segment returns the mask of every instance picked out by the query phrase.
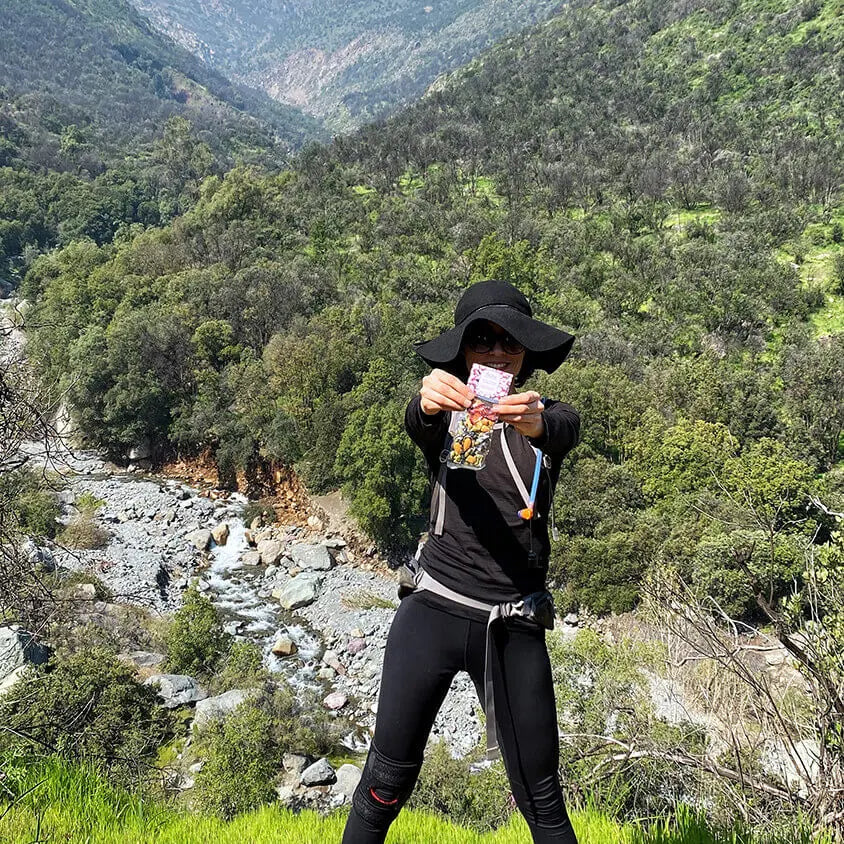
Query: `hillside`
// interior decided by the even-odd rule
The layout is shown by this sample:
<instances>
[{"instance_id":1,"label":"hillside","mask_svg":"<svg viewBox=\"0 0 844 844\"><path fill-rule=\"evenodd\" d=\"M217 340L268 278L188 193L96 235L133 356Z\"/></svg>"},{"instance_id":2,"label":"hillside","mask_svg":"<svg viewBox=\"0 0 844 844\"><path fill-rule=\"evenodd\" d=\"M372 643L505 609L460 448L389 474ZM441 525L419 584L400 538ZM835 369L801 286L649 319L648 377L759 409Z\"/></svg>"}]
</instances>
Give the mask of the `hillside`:
<instances>
[{"instance_id":1,"label":"hillside","mask_svg":"<svg viewBox=\"0 0 844 844\"><path fill-rule=\"evenodd\" d=\"M231 165L235 160L276 158L280 162L306 139L320 134L316 123L296 109L280 105L261 94L232 83L156 31L124 0L5 0L0 6L0 26L4 34L0 63L0 89L2 93L0 165L7 163L22 149L24 158L39 166L65 170L78 165L90 170L120 161L160 135L163 123L176 114L189 119L217 156Z\"/></svg>"},{"instance_id":2,"label":"hillside","mask_svg":"<svg viewBox=\"0 0 844 844\"><path fill-rule=\"evenodd\" d=\"M106 541L97 528L136 536L150 554L143 579L162 598L189 583L168 546L195 557L199 578L168 625L120 624L127 641L70 624L55 661L0 712L13 760L32 759L33 741L93 760L112 782L122 773L138 784L135 761L197 774L186 800L228 817L275 800L287 752L343 761L349 730L324 698L300 699L284 683L268 682L261 650L216 614L233 606L227 584L242 576L245 590L265 604L301 576L293 524L262 525L273 518L273 485L293 474L310 495L341 489L349 515L369 537L361 546L397 564L409 555L425 525L429 492L421 453L406 435L402 419L426 371L412 344L451 325L453 304L468 285L486 278L508 279L529 295L535 315L577 335L571 356L554 374L537 373L528 385L581 413L580 443L563 461L547 577L559 614L585 628L569 642L547 637L562 733L560 771L572 807L596 806L632 829L631 840L670 840L690 817L683 803L705 808L713 834L692 830L691 838L803 842L844 816L844 175L840 66L844 55L841 0L594 0L574 3L531 32L511 37L442 81L412 108L328 145L306 145L286 171L245 164L226 170L188 123L170 120L138 173L90 180L77 203L78 174L0 191L8 261L23 275L28 357L70 405L80 439L124 466L151 497L131 516L123 483L113 491L127 509L96 515L106 494L87 488L74 505L79 517L60 529L84 549ZM416 805L466 820L480 833L506 822L507 789L499 768L472 769L442 748L430 755ZM164 713L117 652L167 658L156 663L214 691L264 689L256 701L184 749L189 732L187 714ZM2 579L12 616L39 630L45 609L29 600L38 556L22 537L56 535L58 503L25 471L6 472L6 522L18 531L21 563ZM199 458L216 466L218 491L245 489L253 499L230 530L265 543L257 560L226 535L224 553L201 558L219 526L194 502L158 488L144 467ZM374 623L359 619L334 638L324 667L375 690L377 668L363 667L365 647L378 650ZM382 593L355 594L344 577L356 561L342 550L324 592L366 614L389 611ZM135 554L105 556L89 582L56 571L57 585L105 597ZM9 377L6 395L20 394L17 414L3 416L13 433L33 426L33 400ZM45 196L55 211L50 242L62 246L41 255L41 220L34 210ZM39 833L23 799L15 817L29 838ZM44 789L54 829L71 822ZM215 576L213 560L234 562L232 580ZM23 795L31 769L14 766Z\"/></svg>"},{"instance_id":3,"label":"hillside","mask_svg":"<svg viewBox=\"0 0 844 844\"><path fill-rule=\"evenodd\" d=\"M466 283L491 276L511 278L532 296L539 313L579 336L573 363L538 387L570 398L587 419L572 486L558 513L568 536L556 546L555 580L567 584L567 601L585 601L600 610L629 608L650 561L664 547L683 548L683 566L694 572L698 543L715 541L705 523L689 523L690 537L677 546L678 520L670 512L710 489L731 441L765 461L784 449L804 463L797 474L828 472L834 490L844 428L841 369L842 198L841 103L832 93L844 43L840 5L831 0L795 11L785 0L745 0L730 10L609 0L567 9L535 33L505 42L395 119L301 155L293 171L274 177L241 168L206 184L195 208L170 227L99 249L83 243L35 264L24 288L47 328L32 343L53 376L70 379L84 428L94 443L120 455L143 437L162 450L211 450L229 482L237 468L295 464L313 491L346 485L363 525L386 544L409 544L424 509L425 484L415 451L401 434L401 407L422 373L411 343L448 324L451 304ZM704 440L707 463L676 476L666 441ZM618 488L609 515L597 477ZM753 602L743 592L729 600L749 612Z\"/></svg>"},{"instance_id":4,"label":"hillside","mask_svg":"<svg viewBox=\"0 0 844 844\"><path fill-rule=\"evenodd\" d=\"M302 111L279 104L259 92L232 83L151 28L127 2L98 0L4 0L0 5L3 48L0 52L0 288L16 282L39 251L86 236L98 243L108 243L122 226L160 224L185 211L195 200L201 180L214 173L221 174L237 163L250 162L273 168L284 167L293 151L307 140L322 137L322 128Z\"/></svg>"},{"instance_id":5,"label":"hillside","mask_svg":"<svg viewBox=\"0 0 844 844\"><path fill-rule=\"evenodd\" d=\"M264 90L281 102L292 104L324 120L335 131L348 130L417 97L439 74L457 68L497 40L547 17L560 4L560 0L448 0L428 4L400 0L389 4L370 2L307 2L280 3L272 1L215 3L204 0L131 0L156 26L231 78Z\"/></svg>"},{"instance_id":6,"label":"hillside","mask_svg":"<svg viewBox=\"0 0 844 844\"><path fill-rule=\"evenodd\" d=\"M434 161L454 162L469 172L480 169L550 207L603 205L608 189L620 198L674 204L688 209L707 202L738 213L755 200L772 205L771 214L782 214L781 199L790 197L829 207L840 200L844 154L842 79L844 12L837 2L792 3L781 0L745 0L739 3L579 2L534 32L507 40L436 86L437 90L384 126L367 128L348 147L347 159L378 173L391 164L390 176L409 164L423 167Z\"/></svg>"}]
</instances>

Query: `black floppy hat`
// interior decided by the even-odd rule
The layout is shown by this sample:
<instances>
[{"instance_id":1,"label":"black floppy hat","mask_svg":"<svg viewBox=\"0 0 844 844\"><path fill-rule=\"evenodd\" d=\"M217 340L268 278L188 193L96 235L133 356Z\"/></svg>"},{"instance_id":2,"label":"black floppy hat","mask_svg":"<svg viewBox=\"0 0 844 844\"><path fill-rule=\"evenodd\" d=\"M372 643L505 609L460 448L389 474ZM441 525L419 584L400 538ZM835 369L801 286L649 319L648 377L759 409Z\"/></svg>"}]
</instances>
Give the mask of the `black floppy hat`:
<instances>
[{"instance_id":1,"label":"black floppy hat","mask_svg":"<svg viewBox=\"0 0 844 844\"><path fill-rule=\"evenodd\" d=\"M570 334L533 318L531 307L526 297L510 283L498 280L489 280L476 283L467 289L458 301L454 315L455 326L434 339L416 344L415 350L430 366L451 369L460 367L462 343L466 329L477 320L487 320L500 326L523 345L527 351L526 365L552 373L568 356L575 338Z\"/></svg>"}]
</instances>

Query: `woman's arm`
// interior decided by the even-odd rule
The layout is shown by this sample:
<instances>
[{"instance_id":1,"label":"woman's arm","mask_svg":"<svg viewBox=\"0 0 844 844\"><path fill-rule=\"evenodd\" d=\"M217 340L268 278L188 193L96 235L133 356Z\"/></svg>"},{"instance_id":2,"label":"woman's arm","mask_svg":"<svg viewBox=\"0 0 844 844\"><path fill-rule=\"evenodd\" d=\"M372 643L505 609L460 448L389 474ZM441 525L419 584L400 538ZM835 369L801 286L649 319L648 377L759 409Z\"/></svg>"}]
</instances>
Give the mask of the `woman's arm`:
<instances>
[{"instance_id":1,"label":"woman's arm","mask_svg":"<svg viewBox=\"0 0 844 844\"><path fill-rule=\"evenodd\" d=\"M544 431L539 437L529 437L531 443L553 458L561 459L578 444L580 436L580 416L577 410L567 403L550 399L546 399L542 413Z\"/></svg>"}]
</instances>

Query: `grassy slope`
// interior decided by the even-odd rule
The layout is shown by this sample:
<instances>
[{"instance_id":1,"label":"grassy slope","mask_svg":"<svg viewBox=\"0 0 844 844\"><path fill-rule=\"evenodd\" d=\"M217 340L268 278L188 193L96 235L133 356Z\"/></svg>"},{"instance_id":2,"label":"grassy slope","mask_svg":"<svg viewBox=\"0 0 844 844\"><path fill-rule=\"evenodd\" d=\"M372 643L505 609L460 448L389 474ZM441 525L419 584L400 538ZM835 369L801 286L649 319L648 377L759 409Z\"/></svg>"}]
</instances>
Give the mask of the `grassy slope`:
<instances>
[{"instance_id":1,"label":"grassy slope","mask_svg":"<svg viewBox=\"0 0 844 844\"><path fill-rule=\"evenodd\" d=\"M229 822L195 814L180 813L153 802L140 800L79 769L55 763L26 771L17 784L19 792L37 786L5 815L0 810L0 840L5 842L58 841L90 842L94 844L203 844L212 840L217 844L242 844L249 841L264 844L311 844L340 841L345 818L343 812L324 818L312 812L293 813L273 806L246 813ZM798 844L810 841L794 831L785 837L738 837L733 834L713 835L689 813L681 812L672 829L662 825L645 832L631 826L622 827L602 814L588 810L575 813L573 819L580 844L757 844ZM506 827L484 835L450 825L437 818L418 812L404 811L387 839L394 844L526 844L531 839L523 820L514 816Z\"/></svg>"}]
</instances>

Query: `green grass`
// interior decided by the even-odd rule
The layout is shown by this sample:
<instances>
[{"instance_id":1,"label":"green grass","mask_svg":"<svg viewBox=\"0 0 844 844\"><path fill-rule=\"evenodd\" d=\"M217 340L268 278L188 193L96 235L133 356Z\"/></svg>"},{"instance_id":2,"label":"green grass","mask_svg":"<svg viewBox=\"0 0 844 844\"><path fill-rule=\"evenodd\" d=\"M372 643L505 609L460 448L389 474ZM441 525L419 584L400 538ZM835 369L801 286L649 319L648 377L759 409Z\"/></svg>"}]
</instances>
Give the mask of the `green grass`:
<instances>
[{"instance_id":1,"label":"green grass","mask_svg":"<svg viewBox=\"0 0 844 844\"><path fill-rule=\"evenodd\" d=\"M295 814L275 806L264 807L226 822L216 818L179 810L151 800L143 800L111 786L90 771L53 760L16 771L6 771L21 799L10 808L0 803L0 841L18 844L41 842L73 841L82 844L205 844L208 840L220 844L319 844L340 841L345 820L343 811L324 818L310 811ZM680 810L676 818L645 826L620 825L594 808L573 813L573 821L580 844L810 844L809 834L792 830L779 836L771 833L758 837L737 831L720 835L713 834L693 810ZM388 844L527 844L531 838L522 819L515 815L507 826L492 833L480 834L457 827L435 817L420 812L403 811L388 837ZM824 839L818 839L816 844L830 844Z\"/></svg>"},{"instance_id":2,"label":"green grass","mask_svg":"<svg viewBox=\"0 0 844 844\"><path fill-rule=\"evenodd\" d=\"M667 216L663 225L664 228L674 228L678 230L685 230L691 223L715 225L719 220L721 216L721 210L704 204L693 209L674 208Z\"/></svg>"},{"instance_id":3,"label":"green grass","mask_svg":"<svg viewBox=\"0 0 844 844\"><path fill-rule=\"evenodd\" d=\"M827 303L825 307L812 315L812 322L816 336L839 333L844 332L844 296L829 294L827 298Z\"/></svg>"}]
</instances>

